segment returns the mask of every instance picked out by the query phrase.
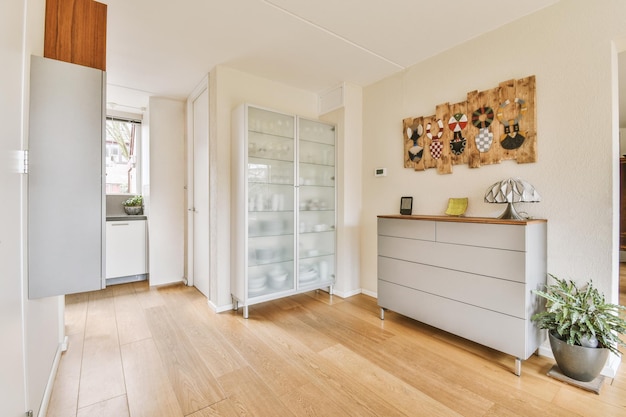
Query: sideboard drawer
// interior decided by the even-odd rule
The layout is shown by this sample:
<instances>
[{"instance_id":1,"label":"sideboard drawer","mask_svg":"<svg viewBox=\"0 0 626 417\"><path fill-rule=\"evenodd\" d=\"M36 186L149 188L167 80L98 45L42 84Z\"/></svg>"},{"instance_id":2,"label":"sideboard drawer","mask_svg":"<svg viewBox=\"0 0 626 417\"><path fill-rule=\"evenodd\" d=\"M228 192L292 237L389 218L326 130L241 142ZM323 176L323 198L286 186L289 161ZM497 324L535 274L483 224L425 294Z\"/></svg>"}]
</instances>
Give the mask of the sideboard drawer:
<instances>
[{"instance_id":1,"label":"sideboard drawer","mask_svg":"<svg viewBox=\"0 0 626 417\"><path fill-rule=\"evenodd\" d=\"M526 251L526 246L525 237L526 231L523 225L503 225L489 224L436 222L436 240L439 242L500 249L507 250Z\"/></svg>"},{"instance_id":2,"label":"sideboard drawer","mask_svg":"<svg viewBox=\"0 0 626 417\"><path fill-rule=\"evenodd\" d=\"M526 277L526 260L525 253L516 251L432 242L387 236L379 236L378 243L379 255L399 259L445 268L463 271L520 282L524 282Z\"/></svg>"},{"instance_id":3,"label":"sideboard drawer","mask_svg":"<svg viewBox=\"0 0 626 417\"><path fill-rule=\"evenodd\" d=\"M441 297L447 298L478 307L521 318L525 318L525 303L524 284L450 269L440 268L422 264L379 256L378 261L378 279Z\"/></svg>"},{"instance_id":4,"label":"sideboard drawer","mask_svg":"<svg viewBox=\"0 0 626 417\"><path fill-rule=\"evenodd\" d=\"M394 219L378 219L378 235L401 237L412 239L435 241L435 222L414 221L408 220L399 222Z\"/></svg>"}]
</instances>

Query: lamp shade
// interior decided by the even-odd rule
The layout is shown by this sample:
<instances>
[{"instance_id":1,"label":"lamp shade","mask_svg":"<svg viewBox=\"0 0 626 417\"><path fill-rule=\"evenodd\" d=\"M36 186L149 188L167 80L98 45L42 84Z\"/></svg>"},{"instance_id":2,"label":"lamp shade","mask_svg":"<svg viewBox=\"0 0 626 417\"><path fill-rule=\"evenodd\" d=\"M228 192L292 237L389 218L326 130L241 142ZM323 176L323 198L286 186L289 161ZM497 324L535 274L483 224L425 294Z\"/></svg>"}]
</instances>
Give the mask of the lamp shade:
<instances>
[{"instance_id":1,"label":"lamp shade","mask_svg":"<svg viewBox=\"0 0 626 417\"><path fill-rule=\"evenodd\" d=\"M488 203L493 203L508 204L507 209L499 218L504 219L523 219L514 209L513 203L522 202L537 202L541 201L540 195L531 184L518 178L510 178L495 183L488 188L484 197L484 201Z\"/></svg>"}]
</instances>

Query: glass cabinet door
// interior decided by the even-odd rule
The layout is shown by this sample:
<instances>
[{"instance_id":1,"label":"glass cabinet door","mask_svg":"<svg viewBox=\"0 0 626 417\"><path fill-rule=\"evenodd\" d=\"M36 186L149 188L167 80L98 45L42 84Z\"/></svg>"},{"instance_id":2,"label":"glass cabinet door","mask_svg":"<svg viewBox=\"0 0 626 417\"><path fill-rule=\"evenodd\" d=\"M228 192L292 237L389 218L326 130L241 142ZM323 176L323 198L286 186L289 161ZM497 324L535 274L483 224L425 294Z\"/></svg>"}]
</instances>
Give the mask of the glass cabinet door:
<instances>
[{"instance_id":1,"label":"glass cabinet door","mask_svg":"<svg viewBox=\"0 0 626 417\"><path fill-rule=\"evenodd\" d=\"M249 298L295 289L294 270L294 189L295 117L253 107L248 107L247 175L248 235L247 243L248 264L247 294Z\"/></svg>"},{"instance_id":2,"label":"glass cabinet door","mask_svg":"<svg viewBox=\"0 0 626 417\"><path fill-rule=\"evenodd\" d=\"M318 121L299 119L298 182L298 288L316 287L333 284L335 275L335 226L336 222L335 211L335 127Z\"/></svg>"}]
</instances>

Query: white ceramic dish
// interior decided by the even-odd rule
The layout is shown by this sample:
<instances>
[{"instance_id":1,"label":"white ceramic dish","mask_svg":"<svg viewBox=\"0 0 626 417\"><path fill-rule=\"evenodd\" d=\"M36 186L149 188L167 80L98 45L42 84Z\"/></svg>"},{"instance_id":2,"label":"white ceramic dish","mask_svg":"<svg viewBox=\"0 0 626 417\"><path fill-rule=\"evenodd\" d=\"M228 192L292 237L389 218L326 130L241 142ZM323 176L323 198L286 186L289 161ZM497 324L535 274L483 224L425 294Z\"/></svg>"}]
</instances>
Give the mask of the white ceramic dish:
<instances>
[{"instance_id":1,"label":"white ceramic dish","mask_svg":"<svg viewBox=\"0 0 626 417\"><path fill-rule=\"evenodd\" d=\"M271 288L278 289L283 288L286 282L288 277L288 273L284 272L286 273L284 273L280 275L274 275L270 276L269 280L269 284Z\"/></svg>"},{"instance_id":2,"label":"white ceramic dish","mask_svg":"<svg viewBox=\"0 0 626 417\"><path fill-rule=\"evenodd\" d=\"M255 296L260 294L267 289L267 286L265 284L264 286L257 288L249 288L248 291L248 295L251 296Z\"/></svg>"},{"instance_id":3,"label":"white ceramic dish","mask_svg":"<svg viewBox=\"0 0 626 417\"><path fill-rule=\"evenodd\" d=\"M301 272L299 277L299 281L302 283L315 281L318 277L318 273L314 269L303 273Z\"/></svg>"},{"instance_id":4,"label":"white ceramic dish","mask_svg":"<svg viewBox=\"0 0 626 417\"><path fill-rule=\"evenodd\" d=\"M259 275L257 276L253 276L249 277L248 282L248 288L251 289L255 289L260 288L265 286L267 282L267 276L265 275Z\"/></svg>"}]
</instances>

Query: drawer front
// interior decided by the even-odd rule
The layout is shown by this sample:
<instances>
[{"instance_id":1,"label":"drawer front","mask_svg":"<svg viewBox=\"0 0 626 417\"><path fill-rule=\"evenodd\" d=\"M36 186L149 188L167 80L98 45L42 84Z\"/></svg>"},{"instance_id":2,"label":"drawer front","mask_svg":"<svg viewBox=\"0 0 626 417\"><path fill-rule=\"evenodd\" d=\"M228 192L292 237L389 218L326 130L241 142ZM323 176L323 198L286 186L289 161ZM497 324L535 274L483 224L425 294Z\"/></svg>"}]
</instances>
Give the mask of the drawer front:
<instances>
[{"instance_id":1,"label":"drawer front","mask_svg":"<svg viewBox=\"0 0 626 417\"><path fill-rule=\"evenodd\" d=\"M491 248L520 251L526 251L526 227L521 225L504 225L473 223L436 222L436 239L438 242Z\"/></svg>"},{"instance_id":2,"label":"drawer front","mask_svg":"<svg viewBox=\"0 0 626 417\"><path fill-rule=\"evenodd\" d=\"M378 256L378 279L434 295L482 308L521 318L525 318L525 285L521 283L499 279L442 268Z\"/></svg>"},{"instance_id":3,"label":"drawer front","mask_svg":"<svg viewBox=\"0 0 626 417\"><path fill-rule=\"evenodd\" d=\"M525 282L526 266L525 253L507 250L441 243L384 236L378 236L378 254L382 256L439 267L504 279L512 281Z\"/></svg>"},{"instance_id":4,"label":"drawer front","mask_svg":"<svg viewBox=\"0 0 626 417\"><path fill-rule=\"evenodd\" d=\"M526 360L530 354L526 349L525 342L526 328L527 324L524 320L451 300L383 281L378 281L378 304L382 307L386 308L427 324L500 351Z\"/></svg>"},{"instance_id":5,"label":"drawer front","mask_svg":"<svg viewBox=\"0 0 626 417\"><path fill-rule=\"evenodd\" d=\"M378 255L383 256L407 260L411 261L422 262L426 262L425 254L431 251L436 242L396 237L378 235Z\"/></svg>"},{"instance_id":6,"label":"drawer front","mask_svg":"<svg viewBox=\"0 0 626 417\"><path fill-rule=\"evenodd\" d=\"M378 235L401 237L411 239L416 239L434 241L435 239L435 228L436 222L432 221L425 221L394 219L378 218Z\"/></svg>"}]
</instances>

